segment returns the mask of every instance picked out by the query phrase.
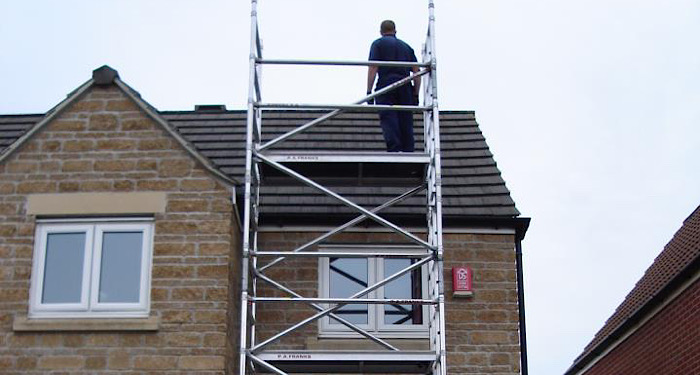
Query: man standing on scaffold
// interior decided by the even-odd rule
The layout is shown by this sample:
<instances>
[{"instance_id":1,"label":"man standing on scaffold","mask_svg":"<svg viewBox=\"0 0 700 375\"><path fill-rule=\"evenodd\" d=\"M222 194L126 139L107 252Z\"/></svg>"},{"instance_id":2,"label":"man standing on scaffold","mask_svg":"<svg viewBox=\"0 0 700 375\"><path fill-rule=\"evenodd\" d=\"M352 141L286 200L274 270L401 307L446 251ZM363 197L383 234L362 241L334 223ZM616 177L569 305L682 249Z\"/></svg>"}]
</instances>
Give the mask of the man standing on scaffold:
<instances>
[{"instance_id":1,"label":"man standing on scaffold","mask_svg":"<svg viewBox=\"0 0 700 375\"><path fill-rule=\"evenodd\" d=\"M413 113L409 111L381 110L379 115L384 138L389 152L414 152ZM381 23L380 30L382 37L372 43L369 56L369 61L384 61L417 62L413 49L406 43L396 37L396 30L395 23L390 20L386 20ZM415 75L418 71L418 67L387 67L369 66L367 80L367 96L371 93L375 78L378 74L376 91L408 76L412 70ZM376 97L376 104L385 105L417 105L421 79L417 75L413 80L413 85L407 84L403 85Z\"/></svg>"}]
</instances>

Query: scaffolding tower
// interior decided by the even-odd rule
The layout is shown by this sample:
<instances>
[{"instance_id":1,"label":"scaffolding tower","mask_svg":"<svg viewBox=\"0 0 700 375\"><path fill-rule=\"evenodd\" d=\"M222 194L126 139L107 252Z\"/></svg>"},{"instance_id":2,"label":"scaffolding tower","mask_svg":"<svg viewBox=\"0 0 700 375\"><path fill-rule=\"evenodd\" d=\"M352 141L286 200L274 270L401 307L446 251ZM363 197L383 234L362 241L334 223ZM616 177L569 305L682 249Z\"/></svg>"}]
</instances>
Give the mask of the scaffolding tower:
<instances>
[{"instance_id":1,"label":"scaffolding tower","mask_svg":"<svg viewBox=\"0 0 700 375\"><path fill-rule=\"evenodd\" d=\"M296 373L418 373L446 375L445 307L443 273L440 140L436 75L434 1L428 0L429 24L422 52L422 62L415 63L383 61L320 61L263 59L258 25L258 0L251 0L251 24L249 92L247 115L240 314L240 350L238 366L240 375L262 372L279 374ZM347 105L285 104L263 102L261 94L261 71L265 64L293 65L418 67L424 83L422 104L408 106L366 105L367 101L412 81L412 75ZM266 178L270 171L295 180L337 200L357 213L357 217L290 251L270 251L258 247L261 186L275 183L276 179ZM388 110L422 112L424 128L424 152L409 153L302 151L274 150L275 145L346 112ZM410 265L369 285L348 298L323 298L304 296L285 286L284 280L275 280L266 275L266 270L294 257L330 258L334 257L395 258L412 260ZM427 315L429 350L404 350L336 314L341 308L358 304L409 305L427 306ZM366 209L318 182L316 177L331 165L360 163L364 169L399 171L395 180L405 184L406 178L415 180L417 186L373 209ZM325 317L343 325L365 339L378 345L384 350L325 350L287 351L271 349L272 344L305 326L316 322ZM349 251L342 247L317 250L316 246L366 220L371 220L414 244L413 248L399 247L380 252L364 249ZM256 334L258 305L269 303L305 303L318 312L262 341ZM380 211L424 191L427 198L425 204L426 215L425 238L421 238L379 215ZM263 141L263 110L326 110L325 114L267 142ZM405 299L367 298L368 294L421 267L427 270L427 294L420 298ZM260 282L278 290L286 297L269 297L257 295ZM382 181L391 186L392 177Z\"/></svg>"}]
</instances>

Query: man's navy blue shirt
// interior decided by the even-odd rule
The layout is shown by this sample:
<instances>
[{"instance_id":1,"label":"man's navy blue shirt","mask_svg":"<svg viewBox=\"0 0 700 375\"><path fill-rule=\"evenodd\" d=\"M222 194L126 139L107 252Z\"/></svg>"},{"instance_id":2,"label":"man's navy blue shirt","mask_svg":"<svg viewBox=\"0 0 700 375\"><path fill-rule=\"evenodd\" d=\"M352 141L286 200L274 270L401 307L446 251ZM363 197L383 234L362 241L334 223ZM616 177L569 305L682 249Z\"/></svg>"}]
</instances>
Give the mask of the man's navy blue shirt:
<instances>
[{"instance_id":1,"label":"man's navy blue shirt","mask_svg":"<svg viewBox=\"0 0 700 375\"><path fill-rule=\"evenodd\" d=\"M384 36L374 41L371 46L370 51L369 60L380 61L392 61L417 62L414 50L406 43L392 35ZM382 88L409 75L411 67L387 67L381 66L378 70L378 75L377 88Z\"/></svg>"}]
</instances>

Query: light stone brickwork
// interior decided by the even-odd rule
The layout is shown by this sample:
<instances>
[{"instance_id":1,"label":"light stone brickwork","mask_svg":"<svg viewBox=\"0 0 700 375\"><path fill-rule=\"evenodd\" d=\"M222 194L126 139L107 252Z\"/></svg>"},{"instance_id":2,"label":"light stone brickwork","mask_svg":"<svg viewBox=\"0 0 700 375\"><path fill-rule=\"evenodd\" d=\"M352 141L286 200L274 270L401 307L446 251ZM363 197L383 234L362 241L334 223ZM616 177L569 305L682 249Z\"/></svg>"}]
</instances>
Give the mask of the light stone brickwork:
<instances>
[{"instance_id":1,"label":"light stone brickwork","mask_svg":"<svg viewBox=\"0 0 700 375\"><path fill-rule=\"evenodd\" d=\"M480 234L446 234L443 240L445 248L446 311L448 374L520 374L519 318L514 235ZM453 298L451 288L451 267L470 265L474 274L474 295L471 299Z\"/></svg>"},{"instance_id":2,"label":"light stone brickwork","mask_svg":"<svg viewBox=\"0 0 700 375\"><path fill-rule=\"evenodd\" d=\"M446 325L449 374L504 374L512 375L520 373L520 351L518 329L518 311L514 235L502 234L445 234L443 239L445 248L446 311L447 315ZM267 275L305 296L316 297L318 289L318 261L313 258L296 258L287 260L266 271ZM259 303L257 333L261 341L314 314L314 310L304 304ZM279 341L270 348L279 349L319 349L333 347L342 347L346 349L378 349L378 345L362 340L317 339L318 326L314 323ZM280 251L291 250L310 241L322 233L265 232L260 235L259 246L260 250ZM329 243L348 244L407 244L395 234L350 232L335 235ZM469 299L452 297L451 267L468 266L474 270L474 295ZM393 339L391 343L409 350L420 348L415 339ZM259 294L267 296L287 296L274 289L268 288L262 282L259 287Z\"/></svg>"},{"instance_id":3,"label":"light stone brickwork","mask_svg":"<svg viewBox=\"0 0 700 375\"><path fill-rule=\"evenodd\" d=\"M142 374L236 374L238 347L240 234L231 201L231 189L204 169L171 137L114 87L104 88L95 87L26 143L0 166L0 374ZM165 212L154 214L155 232L150 315L159 319L157 331L18 332L13 330L13 322L27 316L36 217L27 213L27 196L34 194L160 192L166 194ZM446 234L444 239L446 256L445 280L451 280L450 267L468 265L474 270L474 296L469 299L452 299L450 283L446 284L448 361L450 374L519 374L518 313L513 234ZM311 257L285 261L265 273L305 296L318 296L318 262ZM257 334L262 340L313 314L314 310L305 305L259 304ZM263 232L260 236L260 250L290 250L309 241L320 233L302 232ZM317 350L333 340L317 338L317 324L311 324L273 347ZM405 243L394 234L352 232L336 235L331 242L360 244ZM260 283L260 295L284 296ZM416 347L416 340L396 340L399 346ZM336 341L332 345L348 347L355 345Z\"/></svg>"},{"instance_id":4,"label":"light stone brickwork","mask_svg":"<svg viewBox=\"0 0 700 375\"><path fill-rule=\"evenodd\" d=\"M60 374L114 373L223 374L234 365L230 361L237 345L237 306L229 301L237 301L239 235L231 201L231 188L211 175L188 154L183 147L114 86L105 88L95 86L24 144L0 166L0 374ZM159 319L158 331L19 332L13 330L13 321L27 316L36 217L27 213L27 197L32 194L161 192L166 194L165 212L154 214L154 240L150 315Z\"/></svg>"}]
</instances>

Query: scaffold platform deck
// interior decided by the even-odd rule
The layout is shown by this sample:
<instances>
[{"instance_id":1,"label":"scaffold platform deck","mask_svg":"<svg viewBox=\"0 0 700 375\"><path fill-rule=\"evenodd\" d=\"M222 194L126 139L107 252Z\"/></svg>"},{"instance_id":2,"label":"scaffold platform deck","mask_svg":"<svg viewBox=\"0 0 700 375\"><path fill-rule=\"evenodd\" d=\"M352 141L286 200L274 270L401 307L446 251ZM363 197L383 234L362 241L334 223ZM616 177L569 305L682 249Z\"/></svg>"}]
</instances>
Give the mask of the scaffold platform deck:
<instances>
[{"instance_id":1,"label":"scaffold platform deck","mask_svg":"<svg viewBox=\"0 0 700 375\"><path fill-rule=\"evenodd\" d=\"M281 151L273 150L263 153L272 161L277 162L313 180L330 186L337 185L353 186L358 185L383 186L414 186L425 182L427 168L430 162L430 156L424 153L355 152L351 153L336 151ZM270 185L299 184L298 180L290 177L267 164L263 164L261 173L262 183ZM387 168L387 164L391 164L391 168Z\"/></svg>"},{"instance_id":2,"label":"scaffold platform deck","mask_svg":"<svg viewBox=\"0 0 700 375\"><path fill-rule=\"evenodd\" d=\"M435 359L435 353L431 351L411 351L389 352L363 351L346 351L342 353L335 351L268 351L257 356L261 359L288 373L415 373L426 374Z\"/></svg>"}]
</instances>

